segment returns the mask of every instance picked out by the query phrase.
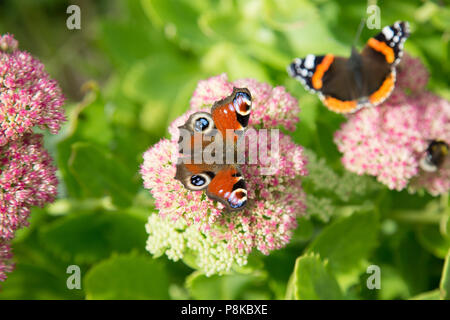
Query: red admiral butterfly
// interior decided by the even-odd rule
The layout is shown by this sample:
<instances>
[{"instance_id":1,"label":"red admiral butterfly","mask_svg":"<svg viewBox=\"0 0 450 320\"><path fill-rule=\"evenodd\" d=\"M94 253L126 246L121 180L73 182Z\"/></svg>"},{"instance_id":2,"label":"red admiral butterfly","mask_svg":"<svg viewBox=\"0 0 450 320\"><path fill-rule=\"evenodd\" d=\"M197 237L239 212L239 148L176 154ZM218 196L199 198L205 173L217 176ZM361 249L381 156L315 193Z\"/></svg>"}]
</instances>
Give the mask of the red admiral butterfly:
<instances>
[{"instance_id":1,"label":"red admiral butterfly","mask_svg":"<svg viewBox=\"0 0 450 320\"><path fill-rule=\"evenodd\" d=\"M190 116L186 123L178 129L185 130L189 133L188 145L190 143L189 153L180 151L186 161L182 161L177 164L175 178L181 182L187 189L195 191L206 189L207 196L224 204L229 211L243 210L247 203L247 188L240 167L237 163L226 164L225 155L231 151L235 157L236 149L236 143L247 127L251 111L252 98L249 90L245 88L234 88L232 94L224 99L214 103L210 113L204 112L198 112ZM207 163L203 156L211 146L215 148L218 144L221 151L223 145L226 149L231 147L223 141L230 138L226 133L231 130L234 135L231 139L232 143L232 150L224 150L220 163ZM200 155L201 163L196 163L195 158ZM180 134L179 146L182 146L183 139ZM201 144L195 143L197 138L201 139Z\"/></svg>"},{"instance_id":2,"label":"red admiral butterfly","mask_svg":"<svg viewBox=\"0 0 450 320\"><path fill-rule=\"evenodd\" d=\"M409 23L399 21L390 26L384 27L381 32L370 39L360 54L353 46L350 58L337 57L332 54L322 56L308 55L304 59L296 58L287 69L290 76L298 80L310 91L318 94L324 105L334 112L343 113L354 112L365 106L376 106L388 98L394 87L396 78L395 67L400 61L403 51L403 45L409 34Z\"/></svg>"}]
</instances>

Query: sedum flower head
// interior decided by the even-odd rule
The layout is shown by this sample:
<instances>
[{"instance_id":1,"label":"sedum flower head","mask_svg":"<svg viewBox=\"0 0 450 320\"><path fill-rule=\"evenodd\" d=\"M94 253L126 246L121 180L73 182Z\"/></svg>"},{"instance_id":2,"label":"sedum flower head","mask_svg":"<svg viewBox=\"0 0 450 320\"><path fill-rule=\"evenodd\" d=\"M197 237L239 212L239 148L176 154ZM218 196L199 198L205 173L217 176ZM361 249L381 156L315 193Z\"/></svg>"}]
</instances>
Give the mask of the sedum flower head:
<instances>
[{"instance_id":1,"label":"sedum flower head","mask_svg":"<svg viewBox=\"0 0 450 320\"><path fill-rule=\"evenodd\" d=\"M0 50L4 52L8 52L17 50L18 46L18 41L14 39L13 35L7 34L6 35L0 36Z\"/></svg>"},{"instance_id":2,"label":"sedum flower head","mask_svg":"<svg viewBox=\"0 0 450 320\"><path fill-rule=\"evenodd\" d=\"M411 94L416 95L424 91L429 79L429 72L420 60L416 58L411 57L409 54L405 53L402 57L401 61L397 68L396 86L402 91L406 91Z\"/></svg>"},{"instance_id":3,"label":"sedum flower head","mask_svg":"<svg viewBox=\"0 0 450 320\"><path fill-rule=\"evenodd\" d=\"M24 134L31 131L34 126L38 126L42 128L46 128L52 133L57 133L65 117L62 107L64 98L59 87L55 81L51 79L44 69L44 65L34 58L29 53L17 50L17 41L9 34L0 37L0 146L4 145L10 141L18 138Z\"/></svg>"},{"instance_id":4,"label":"sedum flower head","mask_svg":"<svg viewBox=\"0 0 450 320\"><path fill-rule=\"evenodd\" d=\"M27 225L27 220L31 206L42 206L46 203L53 201L57 191L57 180L55 174L56 168L53 166L51 157L43 147L43 137L39 134L26 134L21 139L10 142L0 148L0 239L11 239L14 235L14 231L20 227Z\"/></svg>"},{"instance_id":5,"label":"sedum flower head","mask_svg":"<svg viewBox=\"0 0 450 320\"><path fill-rule=\"evenodd\" d=\"M11 249L8 244L7 244L1 240L0 241L0 282L1 282L5 281L7 277L5 273L10 273L14 269L14 265L11 262L12 256Z\"/></svg>"},{"instance_id":6,"label":"sedum flower head","mask_svg":"<svg viewBox=\"0 0 450 320\"><path fill-rule=\"evenodd\" d=\"M281 248L289 242L293 230L297 225L297 216L305 211L304 195L299 178L307 174L305 157L301 146L295 144L289 136L280 134L278 154L273 153L269 142L268 160L279 164L273 175L261 175L264 166L260 164L246 164L241 166L246 181L250 202L244 210L232 212L222 212L223 206L210 200L203 191L192 191L185 189L179 181L174 179L178 154L178 126L184 123L191 114L232 93L233 85L227 86L227 91L222 87L227 76L223 75L199 83L191 102L192 109L176 120L169 128L172 138L162 140L150 148L144 155L144 162L141 168L145 188L149 189L155 200L155 205L159 212L150 216L146 227L149 234L146 250L157 256L164 253L171 259L176 260L184 258L187 253L195 252L197 266L208 275L228 272L235 264L241 266L246 265L248 255L255 249L267 255L273 250ZM252 122L255 124L262 124L268 127L283 124L289 126L294 123L280 117L274 121L270 119ZM252 103L252 114L269 114L273 111L264 112L264 108L273 108L269 105ZM251 91L254 102L260 99L257 91ZM252 84L257 88L259 84L253 80L242 80ZM263 91L273 94L273 90L269 87ZM242 82L236 81L239 85L243 86Z\"/></svg>"},{"instance_id":7,"label":"sedum flower head","mask_svg":"<svg viewBox=\"0 0 450 320\"><path fill-rule=\"evenodd\" d=\"M416 78L413 70L399 72L399 81L394 91L393 98L374 108L366 108L349 117L347 122L342 125L340 130L335 133L335 140L339 150L343 153L342 162L347 169L356 173L376 176L378 181L386 185L391 189L401 190L409 186L412 191L423 188L433 195L441 194L450 190L450 167L446 164L436 172L426 172L420 168L420 161L431 140L440 140L450 144L450 102L424 90L424 84L420 82L428 77L424 75L425 69L417 59L407 58L411 65L421 65L417 69L417 83L411 80Z\"/></svg>"}]
</instances>

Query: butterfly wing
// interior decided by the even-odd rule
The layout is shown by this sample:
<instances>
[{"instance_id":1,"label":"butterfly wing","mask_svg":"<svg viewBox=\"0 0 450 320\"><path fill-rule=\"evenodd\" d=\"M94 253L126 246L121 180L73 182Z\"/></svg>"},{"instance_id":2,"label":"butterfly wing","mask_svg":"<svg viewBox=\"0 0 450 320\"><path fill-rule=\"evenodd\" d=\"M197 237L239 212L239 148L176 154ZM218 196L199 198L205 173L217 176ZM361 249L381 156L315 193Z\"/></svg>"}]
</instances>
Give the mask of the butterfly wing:
<instances>
[{"instance_id":1,"label":"butterfly wing","mask_svg":"<svg viewBox=\"0 0 450 320\"><path fill-rule=\"evenodd\" d=\"M336 57L331 54L323 56L308 55L303 59L298 58L294 60L288 68L289 75L302 83L307 90L317 94L326 107L335 112L342 113L354 112L358 107L358 99L359 97L358 86L353 72L349 66L348 59L341 57Z\"/></svg>"},{"instance_id":2,"label":"butterfly wing","mask_svg":"<svg viewBox=\"0 0 450 320\"><path fill-rule=\"evenodd\" d=\"M219 101L215 102L211 110L211 115L216 127L223 137L226 137L226 130L243 131L247 128L251 111L252 99L250 91L246 88L234 88L231 95Z\"/></svg>"},{"instance_id":3,"label":"butterfly wing","mask_svg":"<svg viewBox=\"0 0 450 320\"><path fill-rule=\"evenodd\" d=\"M215 140L215 125L210 113L204 112L198 112L191 115L184 125L178 127L179 131L179 152L186 157L192 157L196 154L202 153L205 148Z\"/></svg>"},{"instance_id":4,"label":"butterfly wing","mask_svg":"<svg viewBox=\"0 0 450 320\"><path fill-rule=\"evenodd\" d=\"M363 55L367 54L371 54L375 52L379 54L385 62L392 66L396 66L400 61L403 54L403 49L404 43L410 34L408 22L398 21L392 25L384 27L380 33L373 37L369 39L365 47L362 52Z\"/></svg>"},{"instance_id":5,"label":"butterfly wing","mask_svg":"<svg viewBox=\"0 0 450 320\"><path fill-rule=\"evenodd\" d=\"M207 188L215 176L215 169L213 165L201 164L187 163L181 162L176 165L176 172L175 179L179 180L184 186L186 188L193 191L198 191Z\"/></svg>"},{"instance_id":6,"label":"butterfly wing","mask_svg":"<svg viewBox=\"0 0 450 320\"><path fill-rule=\"evenodd\" d=\"M247 190L245 182L240 169L237 165L219 165L197 164L182 164L177 164L177 172L175 178L181 182L186 188L193 191L197 191L206 189L206 193L209 198L221 202L230 211L242 210L247 205Z\"/></svg>"},{"instance_id":7,"label":"butterfly wing","mask_svg":"<svg viewBox=\"0 0 450 320\"><path fill-rule=\"evenodd\" d=\"M243 179L242 173L239 167L235 165L227 165L220 169L212 180L207 189L207 194L210 198L218 201L224 204L229 211L235 211L243 209L247 203L247 190L244 178Z\"/></svg>"},{"instance_id":8,"label":"butterfly wing","mask_svg":"<svg viewBox=\"0 0 450 320\"><path fill-rule=\"evenodd\" d=\"M361 54L363 61L363 72L365 92L364 93L368 98L370 105L375 106L383 102L389 97L395 86L396 74L395 66L399 63L403 54L403 47L404 43L409 36L409 26L407 22L397 22L392 25L384 27L380 33L369 39Z\"/></svg>"}]
</instances>

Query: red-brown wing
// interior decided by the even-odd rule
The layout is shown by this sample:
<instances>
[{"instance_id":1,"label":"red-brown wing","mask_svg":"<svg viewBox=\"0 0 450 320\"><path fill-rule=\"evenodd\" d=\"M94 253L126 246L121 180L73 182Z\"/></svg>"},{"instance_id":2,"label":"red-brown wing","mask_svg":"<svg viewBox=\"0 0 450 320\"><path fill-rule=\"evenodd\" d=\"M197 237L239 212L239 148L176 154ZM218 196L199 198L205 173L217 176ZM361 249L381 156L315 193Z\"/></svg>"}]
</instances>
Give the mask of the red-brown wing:
<instances>
[{"instance_id":1,"label":"red-brown wing","mask_svg":"<svg viewBox=\"0 0 450 320\"><path fill-rule=\"evenodd\" d=\"M239 169L234 166L226 166L217 172L215 176L210 183L207 190L207 194L209 197L222 203L231 211L243 209L247 203L247 191L245 181Z\"/></svg>"},{"instance_id":2,"label":"red-brown wing","mask_svg":"<svg viewBox=\"0 0 450 320\"><path fill-rule=\"evenodd\" d=\"M214 103L211 112L214 123L216 127L224 138L226 135L226 130L228 129L236 131L243 130L248 126L249 116L250 118L252 100L250 92L247 88L234 88L232 94L224 99Z\"/></svg>"},{"instance_id":3,"label":"red-brown wing","mask_svg":"<svg viewBox=\"0 0 450 320\"><path fill-rule=\"evenodd\" d=\"M181 182L187 189L194 191L199 191L207 188L207 196L224 204L228 210L235 211L243 209L247 203L247 191L245 181L239 168L234 165L219 165L197 164L187 164L182 163L178 164L175 178Z\"/></svg>"}]
</instances>

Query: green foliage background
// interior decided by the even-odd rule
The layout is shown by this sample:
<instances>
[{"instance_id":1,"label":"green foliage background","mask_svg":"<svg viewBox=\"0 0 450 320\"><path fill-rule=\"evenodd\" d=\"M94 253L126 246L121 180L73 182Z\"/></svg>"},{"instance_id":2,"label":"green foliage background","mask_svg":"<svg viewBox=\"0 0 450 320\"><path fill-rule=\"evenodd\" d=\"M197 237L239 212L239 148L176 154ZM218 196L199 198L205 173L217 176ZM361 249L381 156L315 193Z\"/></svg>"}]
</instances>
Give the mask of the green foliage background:
<instances>
[{"instance_id":1,"label":"green foliage background","mask_svg":"<svg viewBox=\"0 0 450 320\"><path fill-rule=\"evenodd\" d=\"M59 81L68 99L66 106L69 120L57 136L46 135L46 146L51 152L59 169L59 196L56 202L43 209L33 208L29 227L19 231L13 243L16 269L1 286L1 299L302 299L437 299L450 297L449 262L450 232L448 196L434 198L428 195L389 191L369 177L358 177L343 170L332 136L344 118L328 111L296 82L288 77L285 68L292 58L310 53L331 53L348 55L359 22L366 14L367 1L283 0L240 1L222 0L136 0L114 1L5 0L0 3L0 33L12 32L20 42L20 48L29 51L44 62L50 74ZM147 217L154 211L152 198L143 187L138 171L144 150L167 134L168 123L187 109L189 100L198 80L226 72L231 80L248 76L275 85L284 85L300 101L301 121L292 137L309 150L311 175L304 182L311 214L299 219L299 226L292 241L287 247L268 256L252 255L248 266L229 275L206 277L181 262L174 263L163 257L154 260L145 250L146 233L144 227ZM449 99L450 49L450 9L447 0L432 1L403 0L399 1L378 1L382 26L404 19L411 23L412 35L406 43L406 50L423 61L431 72L429 89ZM82 290L69 290L66 286L66 267L73 264L80 265L82 273ZM66 8L70 3L81 6L82 30L66 29ZM365 271L370 264L381 266L381 290L369 290L366 285L369 274ZM362 45L376 31L365 29L358 44Z\"/></svg>"}]
</instances>

